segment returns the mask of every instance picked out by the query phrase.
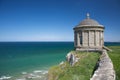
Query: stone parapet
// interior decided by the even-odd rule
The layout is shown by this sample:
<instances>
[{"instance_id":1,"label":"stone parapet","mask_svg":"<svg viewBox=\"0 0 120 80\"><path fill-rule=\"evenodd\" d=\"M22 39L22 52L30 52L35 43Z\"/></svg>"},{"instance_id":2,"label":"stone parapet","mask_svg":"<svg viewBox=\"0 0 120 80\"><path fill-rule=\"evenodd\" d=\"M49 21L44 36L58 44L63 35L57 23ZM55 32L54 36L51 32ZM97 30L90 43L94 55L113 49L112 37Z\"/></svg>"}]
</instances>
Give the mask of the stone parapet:
<instances>
[{"instance_id":1,"label":"stone parapet","mask_svg":"<svg viewBox=\"0 0 120 80\"><path fill-rule=\"evenodd\" d=\"M91 79L89 80L115 80L115 76L116 78L115 73L112 62L108 55L106 50L104 50L103 49L102 54L96 66L97 68L94 73Z\"/></svg>"}]
</instances>

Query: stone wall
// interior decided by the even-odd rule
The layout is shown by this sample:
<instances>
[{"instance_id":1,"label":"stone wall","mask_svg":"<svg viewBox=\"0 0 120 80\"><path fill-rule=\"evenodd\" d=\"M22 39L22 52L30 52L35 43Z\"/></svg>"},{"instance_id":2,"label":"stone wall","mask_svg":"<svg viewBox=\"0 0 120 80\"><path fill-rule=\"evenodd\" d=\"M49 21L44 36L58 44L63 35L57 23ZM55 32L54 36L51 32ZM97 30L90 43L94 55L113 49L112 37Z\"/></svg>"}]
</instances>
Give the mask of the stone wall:
<instances>
[{"instance_id":1,"label":"stone wall","mask_svg":"<svg viewBox=\"0 0 120 80\"><path fill-rule=\"evenodd\" d=\"M103 49L102 54L96 66L97 68L94 73L91 79L89 80L115 80L115 73L112 62L108 55L106 50L104 50Z\"/></svg>"},{"instance_id":2,"label":"stone wall","mask_svg":"<svg viewBox=\"0 0 120 80\"><path fill-rule=\"evenodd\" d=\"M88 30L84 30L84 28L81 28L81 30L75 30L74 33L74 46L76 50L83 48L85 49L86 48L93 48L93 46L95 50L96 48L99 49L98 47L101 47L101 49L104 45L104 37L103 30L96 30L95 28L95 31L93 27L93 30L89 30L90 29L92 28L85 28L88 29Z\"/></svg>"}]
</instances>

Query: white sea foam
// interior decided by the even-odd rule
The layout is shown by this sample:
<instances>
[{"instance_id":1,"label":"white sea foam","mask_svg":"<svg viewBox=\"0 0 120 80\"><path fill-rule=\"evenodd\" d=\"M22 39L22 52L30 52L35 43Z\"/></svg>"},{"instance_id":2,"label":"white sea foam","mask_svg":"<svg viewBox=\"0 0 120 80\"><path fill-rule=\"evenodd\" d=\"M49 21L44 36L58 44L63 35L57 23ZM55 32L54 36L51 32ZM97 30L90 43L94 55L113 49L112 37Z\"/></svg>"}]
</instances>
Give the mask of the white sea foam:
<instances>
[{"instance_id":1,"label":"white sea foam","mask_svg":"<svg viewBox=\"0 0 120 80\"><path fill-rule=\"evenodd\" d=\"M17 77L13 76L2 76L1 75L0 80L30 80L28 79L32 80L30 79L35 80L46 80L48 71L46 70L35 70L31 72L26 72L24 71L20 73L22 74Z\"/></svg>"},{"instance_id":2,"label":"white sea foam","mask_svg":"<svg viewBox=\"0 0 120 80\"><path fill-rule=\"evenodd\" d=\"M33 73L38 74L43 74L43 75L48 73L48 71L46 70L36 70L34 71L33 72Z\"/></svg>"},{"instance_id":3,"label":"white sea foam","mask_svg":"<svg viewBox=\"0 0 120 80\"><path fill-rule=\"evenodd\" d=\"M22 72L22 74L27 74L27 72Z\"/></svg>"},{"instance_id":4,"label":"white sea foam","mask_svg":"<svg viewBox=\"0 0 120 80\"><path fill-rule=\"evenodd\" d=\"M32 72L36 73L40 73L44 71L41 70L36 70Z\"/></svg>"},{"instance_id":5,"label":"white sea foam","mask_svg":"<svg viewBox=\"0 0 120 80\"><path fill-rule=\"evenodd\" d=\"M20 79L15 79L18 80L27 80L24 78Z\"/></svg>"},{"instance_id":6,"label":"white sea foam","mask_svg":"<svg viewBox=\"0 0 120 80\"><path fill-rule=\"evenodd\" d=\"M45 71L41 74L47 74L48 72L49 71Z\"/></svg>"},{"instance_id":7,"label":"white sea foam","mask_svg":"<svg viewBox=\"0 0 120 80\"><path fill-rule=\"evenodd\" d=\"M11 78L13 76L2 76L1 75L0 80L7 80Z\"/></svg>"},{"instance_id":8,"label":"white sea foam","mask_svg":"<svg viewBox=\"0 0 120 80\"><path fill-rule=\"evenodd\" d=\"M26 78L29 79L39 78L43 77L38 74L30 73L31 74L27 74Z\"/></svg>"}]
</instances>

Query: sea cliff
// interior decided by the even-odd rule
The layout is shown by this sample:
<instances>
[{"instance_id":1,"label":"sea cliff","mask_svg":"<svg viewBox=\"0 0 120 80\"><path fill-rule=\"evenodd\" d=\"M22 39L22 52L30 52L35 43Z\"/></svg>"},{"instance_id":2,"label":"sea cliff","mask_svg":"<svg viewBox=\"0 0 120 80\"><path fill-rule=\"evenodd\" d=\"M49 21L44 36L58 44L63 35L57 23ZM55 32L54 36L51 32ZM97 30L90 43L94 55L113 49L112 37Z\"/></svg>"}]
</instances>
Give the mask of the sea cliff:
<instances>
[{"instance_id":1,"label":"sea cliff","mask_svg":"<svg viewBox=\"0 0 120 80\"><path fill-rule=\"evenodd\" d=\"M116 78L115 71L111 60L106 50L104 50L100 52L87 52L73 51L69 52L66 57L66 61L63 62L63 61L58 65L51 67L49 71L48 72L48 80L115 80Z\"/></svg>"},{"instance_id":2,"label":"sea cliff","mask_svg":"<svg viewBox=\"0 0 120 80\"><path fill-rule=\"evenodd\" d=\"M89 80L91 77L93 73L93 71L98 60L100 56L101 55L97 52L86 52L74 51L70 51L67 55L66 61L63 62L63 61L58 65L51 67L48 72L48 80ZM69 55L71 54L75 57L73 57L74 59L70 61L68 58L68 54Z\"/></svg>"}]
</instances>

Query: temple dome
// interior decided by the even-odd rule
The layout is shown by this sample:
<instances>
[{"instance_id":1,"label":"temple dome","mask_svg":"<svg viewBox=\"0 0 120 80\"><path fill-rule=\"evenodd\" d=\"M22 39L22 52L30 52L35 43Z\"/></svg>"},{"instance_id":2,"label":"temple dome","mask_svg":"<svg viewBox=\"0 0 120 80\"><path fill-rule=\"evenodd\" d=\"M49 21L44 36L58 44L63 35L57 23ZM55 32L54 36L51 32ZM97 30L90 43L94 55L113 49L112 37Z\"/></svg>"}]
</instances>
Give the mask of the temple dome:
<instances>
[{"instance_id":1,"label":"temple dome","mask_svg":"<svg viewBox=\"0 0 120 80\"><path fill-rule=\"evenodd\" d=\"M90 14L87 14L87 18L80 22L80 24L76 26L78 27L91 26L96 26L103 27L103 25L101 25L95 20L90 18L89 15Z\"/></svg>"},{"instance_id":2,"label":"temple dome","mask_svg":"<svg viewBox=\"0 0 120 80\"><path fill-rule=\"evenodd\" d=\"M88 18L86 19L82 21L81 21L79 25L82 25L80 26L85 25L96 26L101 25L96 21L92 19Z\"/></svg>"}]
</instances>

